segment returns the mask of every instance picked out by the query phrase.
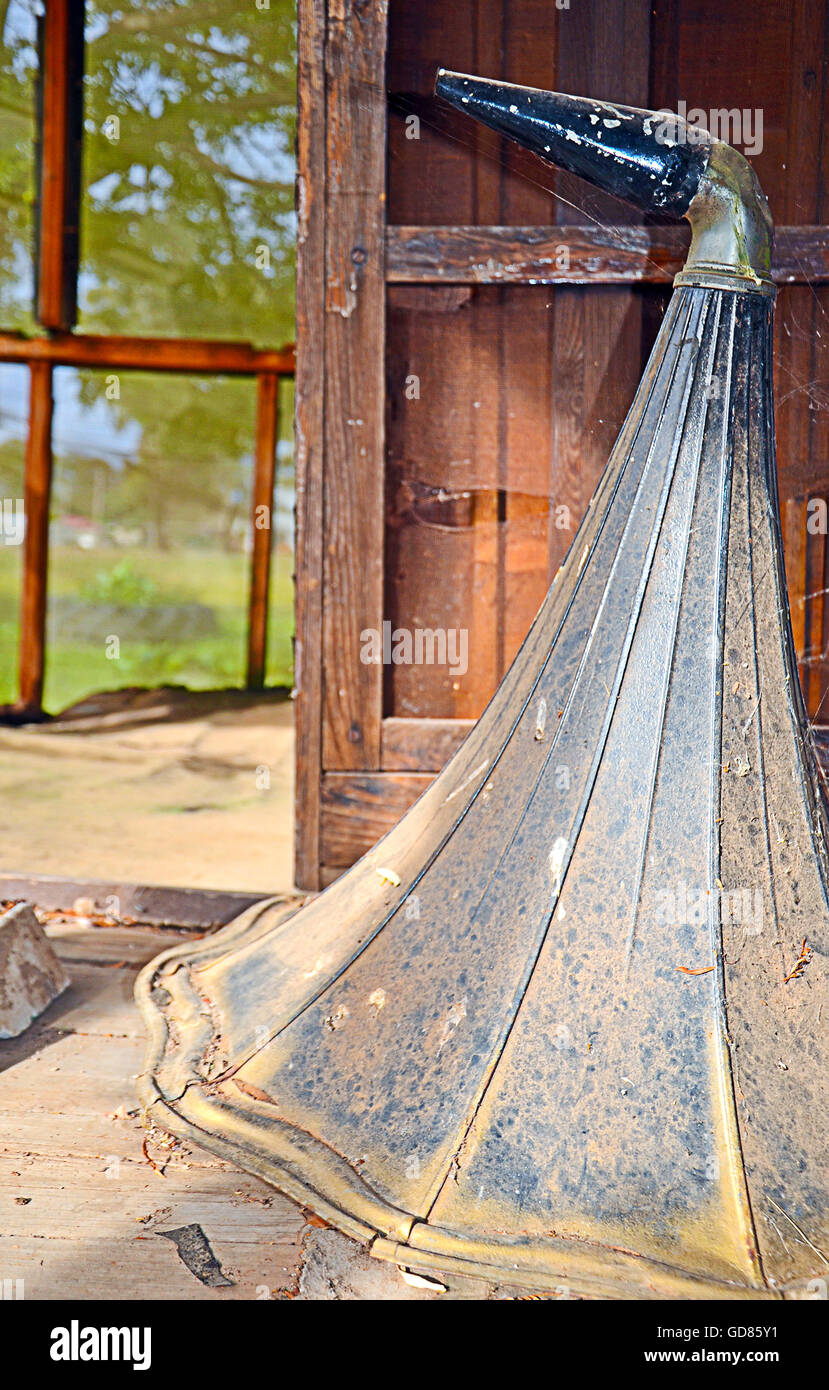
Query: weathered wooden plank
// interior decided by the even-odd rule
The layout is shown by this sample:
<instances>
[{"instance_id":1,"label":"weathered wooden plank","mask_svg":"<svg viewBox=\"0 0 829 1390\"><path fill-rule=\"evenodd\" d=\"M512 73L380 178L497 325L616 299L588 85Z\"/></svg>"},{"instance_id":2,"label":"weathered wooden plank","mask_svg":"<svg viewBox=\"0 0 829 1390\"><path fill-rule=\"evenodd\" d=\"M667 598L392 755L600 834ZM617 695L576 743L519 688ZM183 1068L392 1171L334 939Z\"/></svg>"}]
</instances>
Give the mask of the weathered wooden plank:
<instances>
[{"instance_id":1,"label":"weathered wooden plank","mask_svg":"<svg viewBox=\"0 0 829 1390\"><path fill-rule=\"evenodd\" d=\"M395 628L467 632L469 660L464 674L415 663L387 667L388 714L442 717L477 716L497 683L499 674L497 649L499 409L500 391L497 373L503 310L496 290L419 289L401 286L389 292L389 412L387 557L388 569L387 616ZM408 379L417 382L417 396L409 399L402 388ZM423 305L420 297L434 298L434 303Z\"/></svg>"},{"instance_id":2,"label":"weathered wooden plank","mask_svg":"<svg viewBox=\"0 0 829 1390\"><path fill-rule=\"evenodd\" d=\"M459 747L474 724L472 719L446 719L389 717L383 720L382 765L384 771L439 772Z\"/></svg>"},{"instance_id":3,"label":"weathered wooden plank","mask_svg":"<svg viewBox=\"0 0 829 1390\"><path fill-rule=\"evenodd\" d=\"M13 1212L13 1228L5 1231L26 1238L40 1234L52 1239L88 1239L100 1234L102 1222L109 1222L112 1233L135 1235L138 1222L151 1232L156 1224L174 1226L199 1222L219 1240L278 1244L287 1237L287 1244L303 1222L297 1207L260 1180L227 1167L169 1168L164 1179L148 1165L123 1164L108 1176L93 1162L59 1158L49 1166L40 1159L25 1165L18 1178L9 1169L0 1170L0 1193L28 1195L32 1200ZM165 1160L154 1144L152 1153L162 1167ZM83 1193L83 1203L73 1201L73 1190ZM114 1192L120 1192L120 1210L113 1201Z\"/></svg>"},{"instance_id":4,"label":"weathered wooden plank","mask_svg":"<svg viewBox=\"0 0 829 1390\"><path fill-rule=\"evenodd\" d=\"M111 1154L105 1162L73 1155L65 1157L0 1158L0 1200L4 1214L0 1256L5 1277L24 1278L26 1298L264 1298L295 1287L301 1259L301 1236L306 1222L301 1210L259 1181L227 1168L166 1167L163 1179L148 1163L118 1162ZM193 1224L199 1225L231 1286L208 1288L182 1262L173 1243L159 1233ZM163 1153L154 1146L155 1159L163 1164Z\"/></svg>"},{"instance_id":5,"label":"weathered wooden plank","mask_svg":"<svg viewBox=\"0 0 829 1390\"><path fill-rule=\"evenodd\" d=\"M65 919L46 923L47 936L71 978L70 988L20 1037L0 1043L0 1155L18 1159L26 1154L110 1156L141 1164L142 1129L133 1079L141 1064L146 1037L132 994L137 970L157 953L183 939L179 933L119 927L92 928ZM113 1118L121 1106L123 1118Z\"/></svg>"},{"instance_id":6,"label":"weathered wooden plank","mask_svg":"<svg viewBox=\"0 0 829 1390\"><path fill-rule=\"evenodd\" d=\"M430 288L400 285L389 291L391 382L415 372L421 383L420 399L391 402L389 435L390 503L390 597L396 622L468 630L469 670L462 675L400 666L389 672L387 712L395 715L478 716L536 610L545 585L550 411L550 297L542 287L526 293L506 285ZM433 140L432 123L450 114L439 107L425 112L419 143L401 138L400 122L391 125L390 215L397 222L430 224L467 219L472 223L529 224L551 219L552 193L524 174L521 150L476 123L458 118L448 140ZM394 42L389 83L426 100L434 79L434 56L451 67L551 86L554 74L555 32L549 5L537 0L503 3L437 11L424 26L421 5L403 4L393 14ZM441 295L446 297L443 318L436 313Z\"/></svg>"},{"instance_id":7,"label":"weathered wooden plank","mask_svg":"<svg viewBox=\"0 0 829 1390\"><path fill-rule=\"evenodd\" d=\"M142 1066L145 1043L141 1036L110 1035L104 1042L98 1033L82 1034L62 1031L63 1008L59 999L43 1017L42 1024L19 1039L0 1043L0 1108L3 1114L0 1154L18 1156L22 1154L73 1155L141 1161L140 1122L120 1123L109 1118L122 1107L138 1112L133 1079ZM66 1000L67 1009L72 1006L74 996Z\"/></svg>"},{"instance_id":8,"label":"weathered wooden plank","mask_svg":"<svg viewBox=\"0 0 829 1390\"><path fill-rule=\"evenodd\" d=\"M787 544L786 560L795 640L807 708L814 713L820 702L823 681L820 662L808 659L822 648L823 618L823 537L806 532L804 509L791 499L803 490L800 478L811 465L816 441L810 398L815 380L819 377L816 333L825 312L812 289L795 286L780 296L777 308L774 364L780 489L788 525L783 536ZM778 170L768 171L774 182L765 189L778 216L793 220L801 215L816 220L820 214L822 135L822 84L806 80L805 71L811 64L813 54L824 49L827 21L826 8L810 5L807 0L794 0L781 37L790 44L785 121L785 177Z\"/></svg>"},{"instance_id":9,"label":"weathered wooden plank","mask_svg":"<svg viewBox=\"0 0 829 1390\"><path fill-rule=\"evenodd\" d=\"M552 348L554 323L553 298L542 286L519 289L504 282L499 288L501 318L496 375L498 390L498 484L499 496L497 535L498 596L497 677L493 691L518 649L546 592L548 579L548 519L550 511L550 449L553 377ZM506 1L500 5L501 73L509 81L517 73L523 83L541 88L554 87L560 35L548 4L536 0ZM513 228L530 225L537 207L548 221L553 220L555 203L550 187L537 177L507 177L502 169L497 221ZM514 141L503 140L501 154Z\"/></svg>"},{"instance_id":10,"label":"weathered wooden plank","mask_svg":"<svg viewBox=\"0 0 829 1390\"><path fill-rule=\"evenodd\" d=\"M128 952L124 949L122 958L98 963L86 957L75 959L61 951L61 959L70 976L71 982L57 1009L48 1015L48 1027L105 1039L116 1037L133 1038L143 1042L145 1031L134 1004L135 969L130 969ZM54 946L56 939L49 934Z\"/></svg>"},{"instance_id":11,"label":"weathered wooden plank","mask_svg":"<svg viewBox=\"0 0 829 1390\"><path fill-rule=\"evenodd\" d=\"M385 288L384 262L386 107L385 74L387 0L369 0L354 6L347 0L329 0L326 36L326 163L324 495L323 673L323 768L379 768L382 706L382 666L361 661L360 631L381 628L383 607L383 549Z\"/></svg>"},{"instance_id":12,"label":"weathered wooden plank","mask_svg":"<svg viewBox=\"0 0 829 1390\"><path fill-rule=\"evenodd\" d=\"M388 226L386 244L387 279L392 283L555 284L665 282L682 266L690 235L686 227L637 227L564 224L559 227L507 226L446 226L442 227Z\"/></svg>"},{"instance_id":13,"label":"weathered wooden plank","mask_svg":"<svg viewBox=\"0 0 829 1390\"><path fill-rule=\"evenodd\" d=\"M325 773L323 788L323 861L320 866L320 887L325 888L394 825L432 780L431 767L438 772L437 759L445 750L447 759L455 749L450 746L455 740L459 743L473 725L474 720L446 719L386 719L384 723L384 736L389 742L389 758L409 761L411 770L385 771L381 774ZM815 731L824 769L829 777L829 729L822 727Z\"/></svg>"},{"instance_id":14,"label":"weathered wooden plank","mask_svg":"<svg viewBox=\"0 0 829 1390\"><path fill-rule=\"evenodd\" d=\"M685 261L691 233L685 223L672 226L579 225L566 223L557 228L526 226L388 226L386 234L386 278L390 284L571 284L588 285L641 283L668 286ZM809 284L829 282L829 227L822 225L777 227L772 272L777 284Z\"/></svg>"},{"instance_id":15,"label":"weathered wooden plank","mask_svg":"<svg viewBox=\"0 0 829 1390\"><path fill-rule=\"evenodd\" d=\"M321 816L321 858L323 863L333 868L344 868L355 861L395 824L433 779L432 773L353 773L324 773L322 785Z\"/></svg>"},{"instance_id":16,"label":"weathered wooden plank","mask_svg":"<svg viewBox=\"0 0 829 1390\"><path fill-rule=\"evenodd\" d=\"M478 659L454 689L446 671L413 664L385 668L386 713L393 715L457 715L475 695L477 681L490 688L494 675L493 566L472 523L480 527L496 496L497 392L492 388L490 365L477 348L499 330L492 304L470 288L389 288L387 342L388 420L385 615L396 628L471 628ZM391 8L388 81L393 90L407 93L403 108L424 105L422 123L392 119L389 131L389 217L396 221L429 222L492 216L499 164L482 172L484 129L466 121L462 144L441 139L433 129L429 104L436 59L466 71L498 71L479 45L486 44L477 7L426 6L403 0ZM490 592L482 632L478 623L478 585ZM495 556L489 525L490 556ZM497 19L490 25L497 40Z\"/></svg>"},{"instance_id":17,"label":"weathered wooden plank","mask_svg":"<svg viewBox=\"0 0 829 1390\"><path fill-rule=\"evenodd\" d=\"M829 309L829 286L812 286L811 321L811 358L808 376L800 391L801 408L810 419L809 459L812 467L819 467L822 475L819 496L829 497L829 412L826 408L825 384L829 375L829 345L824 327ZM806 698L810 715L825 718L826 697L829 690L829 604L826 599L829 582L829 542L824 531L810 537L811 553L806 575L807 619L812 658ZM814 216L824 222L829 208L829 158L822 133L819 144L818 185ZM819 103L813 99L805 115L809 119L816 120L820 131L825 133L829 119L829 90L824 79ZM829 42L829 7L824 7L824 53ZM806 65L802 78L803 84L808 90L813 84L809 74L815 70ZM804 37L807 44L812 38L811 29Z\"/></svg>"},{"instance_id":18,"label":"weathered wooden plank","mask_svg":"<svg viewBox=\"0 0 829 1390\"><path fill-rule=\"evenodd\" d=\"M539 181L535 157L435 100L433 90L438 64L455 70L550 86L555 54L554 6L547 0L513 0L482 4L474 0L459 0L453 5L425 4L420 0L396 0L390 12L389 79L394 114L389 129L389 191L391 220L419 225L452 223L461 207L468 207L470 222L489 220L479 196L488 190L505 206L516 197L526 209L521 219L539 223L551 221L552 194Z\"/></svg>"},{"instance_id":19,"label":"weathered wooden plank","mask_svg":"<svg viewBox=\"0 0 829 1390\"><path fill-rule=\"evenodd\" d=\"M536 610L546 584L546 520L549 485L550 372L550 295L540 286L530 293L504 285L440 286L437 280L428 287L402 283L389 288L389 363L387 615L395 625L467 630L470 666L463 674L404 664L387 670L387 714L466 718L480 714ZM427 237L433 224L454 220L524 224L551 217L552 193L521 173L518 146L461 117L449 140L436 139L433 124L446 113L424 105L421 125L395 119L390 126L390 216L399 224L419 224ZM408 1L392 10L389 81L401 112L429 101L436 55L449 66L551 86L554 72L555 32L549 5L539 0L429 11ZM404 382L415 380L418 394L404 394Z\"/></svg>"},{"instance_id":20,"label":"weathered wooden plank","mask_svg":"<svg viewBox=\"0 0 829 1390\"><path fill-rule=\"evenodd\" d=\"M201 934L185 930L126 924L98 926L80 916L68 916L61 913L38 912L38 916L59 957L73 973L77 962L87 962L96 968L105 968L117 962L124 963L136 971L161 951L188 941L193 942L200 939Z\"/></svg>"},{"instance_id":21,"label":"weathered wooden plank","mask_svg":"<svg viewBox=\"0 0 829 1390\"><path fill-rule=\"evenodd\" d=\"M138 924L163 925L203 929L223 925L262 898L261 894L157 886L95 880L78 880L46 875L28 877L2 872L0 876L0 900L26 900L45 910L74 910L77 900L88 900L94 906L91 915L116 915L122 920L134 919Z\"/></svg>"},{"instance_id":22,"label":"weathered wooden plank","mask_svg":"<svg viewBox=\"0 0 829 1390\"><path fill-rule=\"evenodd\" d=\"M471 411L467 403L468 430L463 443L475 481L469 500L470 528L467 535L467 592L460 592L462 616L450 625L466 627L473 658L463 678L453 679L444 673L443 684L452 702L448 709L456 715L477 716L498 684L502 663L504 595L500 521L503 511L503 484L504 460L502 444L505 382L501 379L504 343L502 294L483 292L472 297L471 310L461 317L466 333L460 349L466 370L453 385L460 398L475 403ZM503 164L506 141L498 141L498 159L485 157L490 143L485 127L475 121L468 132L476 148L472 188L475 217L485 221L501 220L503 201ZM504 63L505 0L492 0L474 8L472 26L475 42L477 72L498 72ZM485 367L479 348L484 341L493 343L494 371ZM435 573L424 576L433 592L441 590ZM423 667L424 682L437 684L436 674ZM490 389L476 389L485 379Z\"/></svg>"},{"instance_id":23,"label":"weathered wooden plank","mask_svg":"<svg viewBox=\"0 0 829 1390\"><path fill-rule=\"evenodd\" d=\"M322 732L322 597L323 547L325 195L326 147L325 134L326 106L324 55L325 35L325 0L299 0L298 17L297 329L298 334L295 405L296 528L295 731L295 880L303 889L319 888L319 815Z\"/></svg>"},{"instance_id":24,"label":"weathered wooden plank","mask_svg":"<svg viewBox=\"0 0 829 1390\"><path fill-rule=\"evenodd\" d=\"M604 467L639 380L642 366L642 297L635 289L608 285L597 288L563 284L554 291L551 470L551 497L569 526L549 530L551 571L561 563ZM650 8L646 0L612 0L602 7L588 6L557 13L558 45L556 87L563 92L586 91L598 98L647 107L650 45ZM643 221L640 212L605 194L592 192L583 182L563 174L556 179L556 190L602 224L622 222L632 228ZM556 222L566 227L573 215L566 201L558 205Z\"/></svg>"},{"instance_id":25,"label":"weathered wooden plank","mask_svg":"<svg viewBox=\"0 0 829 1390\"><path fill-rule=\"evenodd\" d=\"M25 1239L0 1236L0 1258L11 1279L23 1278L26 1299L49 1300L71 1299L73 1304L79 1300L205 1300L227 1302L236 1299L279 1298L284 1290L294 1291L302 1252L297 1248L295 1267L289 1256L262 1247L261 1243L217 1246L215 1252L223 1270L231 1269L236 1276L233 1287L207 1287L189 1272L180 1259L173 1243L152 1234L137 1234L130 1240L94 1239L45 1243L41 1237Z\"/></svg>"},{"instance_id":26,"label":"weathered wooden plank","mask_svg":"<svg viewBox=\"0 0 829 1390\"><path fill-rule=\"evenodd\" d=\"M326 887L394 825L433 780L433 775L420 771L393 773L326 773L324 786L325 822L330 832L323 845L324 851L331 852L332 860L324 860L320 867L320 886ZM473 727L474 720L387 719L383 725L391 730L392 745L402 750L412 745L414 759L417 755L420 725L426 735L423 745L425 758L434 756L428 749L440 748L452 738L452 730ZM815 741L824 775L829 778L829 726L818 724L815 728ZM349 834L349 822L354 815L360 822L358 829ZM438 738L432 743L427 732L431 725L438 731Z\"/></svg>"}]
</instances>

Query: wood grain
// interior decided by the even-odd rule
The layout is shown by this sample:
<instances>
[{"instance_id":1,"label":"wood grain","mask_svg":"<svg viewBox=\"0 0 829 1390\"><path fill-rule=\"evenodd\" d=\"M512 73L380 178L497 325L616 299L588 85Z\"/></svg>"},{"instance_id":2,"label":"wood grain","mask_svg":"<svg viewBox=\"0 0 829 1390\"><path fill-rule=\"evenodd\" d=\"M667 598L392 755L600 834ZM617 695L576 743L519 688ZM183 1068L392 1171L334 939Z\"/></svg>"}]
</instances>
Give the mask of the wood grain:
<instances>
[{"instance_id":1,"label":"wood grain","mask_svg":"<svg viewBox=\"0 0 829 1390\"><path fill-rule=\"evenodd\" d=\"M690 230L685 224L642 227L618 225L601 226L562 224L559 228L524 226L388 226L386 236L386 278L392 284L569 284L592 285L641 283L667 286L683 266L690 241ZM779 285L829 282L829 226L783 226L776 229L772 275Z\"/></svg>"},{"instance_id":2,"label":"wood grain","mask_svg":"<svg viewBox=\"0 0 829 1390\"><path fill-rule=\"evenodd\" d=\"M469 719L448 719L388 717L383 720L382 765L384 771L406 771L439 772L459 747L476 721Z\"/></svg>"},{"instance_id":3,"label":"wood grain","mask_svg":"<svg viewBox=\"0 0 829 1390\"><path fill-rule=\"evenodd\" d=\"M296 602L295 648L295 870L296 883L309 891L319 887L319 818L322 728L322 606L323 534L325 186L325 0L300 0L298 29L297 344L295 407L296 530L295 542Z\"/></svg>"},{"instance_id":4,"label":"wood grain","mask_svg":"<svg viewBox=\"0 0 829 1390\"><path fill-rule=\"evenodd\" d=\"M823 644L824 536L810 536L805 529L806 511L793 500L803 489L801 481L814 456L815 434L811 395L819 375L817 330L822 329L826 311L812 288L796 286L780 296L776 312L775 357L774 361L779 485L788 526L784 535L788 545L786 558L795 641L807 709L813 714L819 706L827 673L819 660ZM801 0L793 0L786 36L790 44L786 108L782 125L787 134L783 161L787 170L768 171L771 184L766 190L776 210L792 221L799 217L818 220L823 173L821 165L823 128L820 84L803 80L813 53L825 44L827 21L826 9ZM829 366L829 359L823 354L824 372Z\"/></svg>"},{"instance_id":5,"label":"wood grain","mask_svg":"<svg viewBox=\"0 0 829 1390\"><path fill-rule=\"evenodd\" d=\"M431 773L340 773L326 772L323 777L321 807L321 857L323 863L333 868L347 867L374 845L379 838L391 829L433 779Z\"/></svg>"},{"instance_id":6,"label":"wood grain","mask_svg":"<svg viewBox=\"0 0 829 1390\"><path fill-rule=\"evenodd\" d=\"M322 756L323 768L379 768L382 707L382 667L361 661L361 631L382 628L383 599L385 273L384 268L386 112L385 69L387 0L329 0L326 45L326 197L324 370L325 390L324 435L323 694L324 706Z\"/></svg>"},{"instance_id":7,"label":"wood grain","mask_svg":"<svg viewBox=\"0 0 829 1390\"><path fill-rule=\"evenodd\" d=\"M167 1139L144 1125L132 1079L143 1063L144 1029L132 996L137 969L165 947L180 942L179 934L136 928L80 928L68 922L46 928L73 981L71 987L21 1038L0 1043L0 1107L4 1116L0 1144L0 1205L3 1211L0 1260L5 1278L23 1280L26 1299L276 1299L282 1291L296 1292L305 1222L302 1210L259 1181L208 1154ZM173 1244L158 1232L199 1223L232 1285L222 1288L207 1288L182 1263ZM152 1168L144 1154L144 1143L163 1175Z\"/></svg>"},{"instance_id":8,"label":"wood grain","mask_svg":"<svg viewBox=\"0 0 829 1390\"><path fill-rule=\"evenodd\" d=\"M642 297L635 289L606 286L595 289L563 284L554 291L552 466L551 492L557 504L568 509L571 530L550 530L550 569L553 573L563 559L603 469L634 394L643 366ZM598 98L647 107L650 52L650 7L646 0L612 0L606 4L583 7L557 14L558 35L557 86L562 92L585 91ZM579 181L561 174L555 187L602 223L621 222L632 227L642 222L642 215L613 197L590 191ZM566 204L557 204L557 222L566 226L572 216Z\"/></svg>"}]
</instances>

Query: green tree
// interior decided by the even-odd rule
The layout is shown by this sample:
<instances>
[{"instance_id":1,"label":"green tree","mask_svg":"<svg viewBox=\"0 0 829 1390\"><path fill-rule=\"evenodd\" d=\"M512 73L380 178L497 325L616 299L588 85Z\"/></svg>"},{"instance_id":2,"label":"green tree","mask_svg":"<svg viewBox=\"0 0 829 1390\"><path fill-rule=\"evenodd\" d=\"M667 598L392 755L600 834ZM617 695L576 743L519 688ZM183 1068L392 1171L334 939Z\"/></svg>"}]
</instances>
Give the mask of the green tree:
<instances>
[{"instance_id":1,"label":"green tree","mask_svg":"<svg viewBox=\"0 0 829 1390\"><path fill-rule=\"evenodd\" d=\"M240 338L271 346L293 336L295 218L293 204L296 101L294 6L291 0L271 0L262 10L249 0L88 0L84 121L85 131L82 220L82 327L95 331Z\"/></svg>"},{"instance_id":2,"label":"green tree","mask_svg":"<svg viewBox=\"0 0 829 1390\"><path fill-rule=\"evenodd\" d=\"M35 79L37 64L33 10L20 0L0 0L0 326L8 330L31 330L34 326L31 312L33 231L35 111Z\"/></svg>"},{"instance_id":3,"label":"green tree","mask_svg":"<svg viewBox=\"0 0 829 1390\"><path fill-rule=\"evenodd\" d=\"M234 339L269 348L294 338L296 49L294 0L87 0L78 331L116 334ZM255 389L248 380L99 370L80 372L81 404L110 412L114 448L93 460L94 446L78 451L78 416L62 441L61 409L57 410L55 510L89 513L104 502L103 521L142 526L149 546L174 552L191 543L226 550L240 545L239 520L249 510ZM0 330L38 331L31 314L35 127L35 0L0 0ZM133 420L140 427L139 442L119 460L118 429ZM20 450L10 444L3 449L10 467Z\"/></svg>"},{"instance_id":4,"label":"green tree","mask_svg":"<svg viewBox=\"0 0 829 1390\"><path fill-rule=\"evenodd\" d=\"M288 0L269 0L268 9L235 0L88 0L81 236L81 327L95 331L245 339L261 346L279 345L293 336L295 244L294 149L296 110L294 5ZM246 382L160 376L150 382L125 375L113 410L119 422L137 419L143 428L138 464L144 477L131 476L127 489L135 502L143 489L157 543L167 545L176 515L199 533L231 508L230 498L248 485L252 432L252 389ZM89 403L103 392L102 373L84 373L80 395Z\"/></svg>"}]
</instances>

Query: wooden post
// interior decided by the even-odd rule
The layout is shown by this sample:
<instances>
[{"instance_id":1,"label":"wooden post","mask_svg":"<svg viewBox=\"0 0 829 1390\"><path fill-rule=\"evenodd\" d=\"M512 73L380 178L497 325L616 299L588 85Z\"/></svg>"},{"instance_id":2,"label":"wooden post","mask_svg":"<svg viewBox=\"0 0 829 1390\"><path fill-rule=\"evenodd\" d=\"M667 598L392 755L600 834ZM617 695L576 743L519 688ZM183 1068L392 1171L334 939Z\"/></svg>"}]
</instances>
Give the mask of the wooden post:
<instances>
[{"instance_id":1,"label":"wooden post","mask_svg":"<svg viewBox=\"0 0 829 1390\"><path fill-rule=\"evenodd\" d=\"M822 459L820 411L804 405L804 384L820 380L818 344L826 309L819 292L812 285L790 289L780 297L776 310L775 354L776 416L779 490L785 517L796 521L794 534L787 528L786 568L791 580L793 632L804 697L808 711L813 717L823 701L826 669L820 658L824 643L824 537L806 531L806 509L810 487L808 476L813 461ZM817 221L821 217L826 165L823 136L825 112L822 84L806 82L805 74L801 81L792 81L782 154L786 168L785 182L779 191L761 174L770 201L781 221L801 218ZM826 38L827 15L823 7L796 0L791 7L792 50L799 55L819 51Z\"/></svg>"},{"instance_id":2,"label":"wooden post","mask_svg":"<svg viewBox=\"0 0 829 1390\"><path fill-rule=\"evenodd\" d=\"M323 430L325 457L323 499L325 538L323 557L323 703L322 762L324 770L377 770L381 758L383 666L361 660L361 631L381 630L383 618L385 346L385 268L386 96L385 67L388 0L328 0L325 52L327 205L326 212L324 360L325 396Z\"/></svg>"},{"instance_id":3,"label":"wooden post","mask_svg":"<svg viewBox=\"0 0 829 1390\"><path fill-rule=\"evenodd\" d=\"M263 373L257 377L257 405L255 458L252 503L252 544L248 626L247 689L263 689L265 684L274 487L279 426L279 377L271 373Z\"/></svg>"},{"instance_id":4,"label":"wooden post","mask_svg":"<svg viewBox=\"0 0 829 1390\"><path fill-rule=\"evenodd\" d=\"M37 182L38 211L37 222L37 319L49 330L71 329L76 318L81 145L82 131L82 84L84 37L84 0L48 0L39 25L40 72L38 84L39 130Z\"/></svg>"},{"instance_id":5,"label":"wooden post","mask_svg":"<svg viewBox=\"0 0 829 1390\"><path fill-rule=\"evenodd\" d=\"M52 477L52 365L34 361L30 367L30 398L29 425L25 461L24 494L25 528L20 634L19 689L19 708L34 717L41 713L44 677L49 515Z\"/></svg>"},{"instance_id":6,"label":"wooden post","mask_svg":"<svg viewBox=\"0 0 829 1390\"><path fill-rule=\"evenodd\" d=\"M294 647L295 723L295 804L296 810L295 883L311 891L320 888L319 866L321 777L322 664L323 473L326 120L326 94L324 61L326 20L324 0L299 0L298 17L297 342L295 413L296 465L296 633Z\"/></svg>"}]
</instances>

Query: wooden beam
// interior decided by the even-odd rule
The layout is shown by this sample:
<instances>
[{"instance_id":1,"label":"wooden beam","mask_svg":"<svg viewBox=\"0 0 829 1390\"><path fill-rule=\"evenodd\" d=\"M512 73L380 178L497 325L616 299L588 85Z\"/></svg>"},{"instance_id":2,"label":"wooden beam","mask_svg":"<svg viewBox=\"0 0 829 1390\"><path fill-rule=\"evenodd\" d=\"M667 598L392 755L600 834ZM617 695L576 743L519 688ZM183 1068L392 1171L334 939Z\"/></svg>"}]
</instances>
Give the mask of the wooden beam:
<instances>
[{"instance_id":1,"label":"wooden beam","mask_svg":"<svg viewBox=\"0 0 829 1390\"><path fill-rule=\"evenodd\" d=\"M324 442L323 709L323 768L377 769L380 761L383 667L361 661L360 631L381 628L383 613L385 438L385 275L384 264L387 102L385 83L387 0L328 0L326 42L326 191L324 378L325 382Z\"/></svg>"},{"instance_id":2,"label":"wooden beam","mask_svg":"<svg viewBox=\"0 0 829 1390\"><path fill-rule=\"evenodd\" d=\"M272 535L273 500L279 427L279 380L274 374L263 374L257 378L257 398L254 476L252 494L252 544L248 618L247 689L263 689L265 684Z\"/></svg>"},{"instance_id":3,"label":"wooden beam","mask_svg":"<svg viewBox=\"0 0 829 1390\"><path fill-rule=\"evenodd\" d=\"M388 717L383 720L382 751L382 767L384 771L402 771L439 772L457 750L475 723L473 719L445 718Z\"/></svg>"},{"instance_id":4,"label":"wooden beam","mask_svg":"<svg viewBox=\"0 0 829 1390\"><path fill-rule=\"evenodd\" d=\"M296 496L295 570L296 574L296 631L294 652L295 716L295 882L305 890L319 889L319 831L321 776L322 662L324 320L326 116L325 94L325 0L298 0L297 259L297 355L295 404Z\"/></svg>"},{"instance_id":5,"label":"wooden beam","mask_svg":"<svg viewBox=\"0 0 829 1390\"><path fill-rule=\"evenodd\" d=\"M811 285L786 295L776 310L774 368L779 493L782 500L786 565L795 645L806 708L813 717L821 704L822 664L809 659L823 648L822 580L825 538L806 532L806 497L800 502L793 500L804 492L798 475L827 456L816 450L816 411L804 391L791 388L818 381L821 375L816 352L825 317L825 307ZM828 18L825 6L815 6L807 0L792 0L790 24L786 26L791 46L780 70L788 73L783 154L786 173L777 205L782 216L821 218L823 162L825 155L823 96L826 82L808 83L801 74L807 65L806 54L826 51Z\"/></svg>"},{"instance_id":6,"label":"wooden beam","mask_svg":"<svg viewBox=\"0 0 829 1390\"><path fill-rule=\"evenodd\" d=\"M77 308L78 236L83 99L82 86L84 42L84 0L47 0L44 13L38 20L39 67L38 88L36 317L47 329L66 330L73 326Z\"/></svg>"},{"instance_id":7,"label":"wooden beam","mask_svg":"<svg viewBox=\"0 0 829 1390\"><path fill-rule=\"evenodd\" d=\"M550 495L569 527L548 526L548 572L550 579L562 561L600 477L640 381L643 364L644 296L636 292L633 280L611 282L596 291L583 275L564 285L551 297L553 315L550 456ZM557 49L554 89L565 92L585 90L598 98L647 108L650 55L650 4L645 0L605 0L602 5L577 6L572 12L556 11ZM611 232L622 245L649 237L641 212L598 190L589 200L597 236L602 237L609 223L619 224ZM568 247L572 213L565 202L557 202L553 235ZM580 197L580 183L561 172L556 176L556 191L570 202ZM647 267L649 252L642 259Z\"/></svg>"},{"instance_id":8,"label":"wooden beam","mask_svg":"<svg viewBox=\"0 0 829 1390\"><path fill-rule=\"evenodd\" d=\"M110 916L115 902L120 923L127 928L147 926L169 926L204 929L222 926L269 895L265 889L258 893L175 887L96 880L75 880L59 876L35 875L29 876L0 872L0 901L24 900L43 910L75 913L78 899L86 899L93 904L92 911L83 912L83 916Z\"/></svg>"},{"instance_id":9,"label":"wooden beam","mask_svg":"<svg viewBox=\"0 0 829 1390\"><path fill-rule=\"evenodd\" d=\"M20 335L0 333L0 362L39 362L63 366L110 368L128 370L177 372L197 374L256 375L268 372L278 375L292 376L296 367L293 344L278 350L257 350L244 342L77 334L58 334L48 338L26 338Z\"/></svg>"},{"instance_id":10,"label":"wooden beam","mask_svg":"<svg viewBox=\"0 0 829 1390\"><path fill-rule=\"evenodd\" d=\"M50 364L40 362L31 364L29 422L25 460L24 491L25 534L23 552L23 575L21 604L19 662L19 708L35 716L41 709L44 679L49 517L52 477L52 368Z\"/></svg>"},{"instance_id":11,"label":"wooden beam","mask_svg":"<svg viewBox=\"0 0 829 1390\"><path fill-rule=\"evenodd\" d=\"M384 834L391 829L432 781L433 773L352 772L348 773L325 772L322 781L321 816L321 855L323 864L341 869L353 864Z\"/></svg>"},{"instance_id":12,"label":"wooden beam","mask_svg":"<svg viewBox=\"0 0 829 1390\"><path fill-rule=\"evenodd\" d=\"M585 226L564 224L559 227L463 226L388 226L386 236L386 276L388 283L451 284L668 284L683 265L691 235L687 226ZM829 281L829 227L821 225L778 227L775 236L773 276L777 284L809 284Z\"/></svg>"},{"instance_id":13,"label":"wooden beam","mask_svg":"<svg viewBox=\"0 0 829 1390\"><path fill-rule=\"evenodd\" d=\"M432 781L430 773L384 774L325 774L323 784L322 825L322 845L323 861L318 874L321 888L328 886L390 829ZM829 777L829 728L815 728L817 747L824 773ZM463 723L464 721L419 721L412 719L409 723Z\"/></svg>"}]
</instances>

